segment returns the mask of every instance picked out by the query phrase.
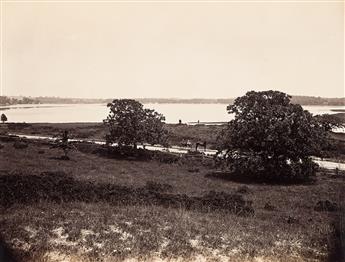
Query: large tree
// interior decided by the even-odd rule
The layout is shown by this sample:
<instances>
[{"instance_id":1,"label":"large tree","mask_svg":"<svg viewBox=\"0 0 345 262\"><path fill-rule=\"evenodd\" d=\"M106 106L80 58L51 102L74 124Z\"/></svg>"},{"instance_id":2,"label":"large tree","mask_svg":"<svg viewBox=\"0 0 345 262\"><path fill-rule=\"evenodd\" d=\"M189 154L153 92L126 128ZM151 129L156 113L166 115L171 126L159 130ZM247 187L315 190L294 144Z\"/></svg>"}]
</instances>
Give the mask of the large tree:
<instances>
[{"instance_id":1,"label":"large tree","mask_svg":"<svg viewBox=\"0 0 345 262\"><path fill-rule=\"evenodd\" d=\"M139 144L147 143L152 144L159 144L165 142L166 132L164 128L164 123L165 119L164 116L151 109L145 109L141 103L135 100L129 99L115 99L113 102L108 104L110 111L108 117L103 122L108 126L109 132L106 137L108 143L116 143L120 146L126 146L131 145L135 147Z\"/></svg>"},{"instance_id":2,"label":"large tree","mask_svg":"<svg viewBox=\"0 0 345 262\"><path fill-rule=\"evenodd\" d=\"M309 112L305 110L298 104L292 104L290 100L290 96L284 93L276 91L266 91L260 92L250 91L244 96L237 98L232 105L227 106L228 113L236 115L234 119L230 121L222 133L221 138L220 149L232 173L236 175L253 177L261 179L304 179L314 174L316 169L316 164L313 163L310 157L318 152L325 138L325 128Z\"/></svg>"}]
</instances>

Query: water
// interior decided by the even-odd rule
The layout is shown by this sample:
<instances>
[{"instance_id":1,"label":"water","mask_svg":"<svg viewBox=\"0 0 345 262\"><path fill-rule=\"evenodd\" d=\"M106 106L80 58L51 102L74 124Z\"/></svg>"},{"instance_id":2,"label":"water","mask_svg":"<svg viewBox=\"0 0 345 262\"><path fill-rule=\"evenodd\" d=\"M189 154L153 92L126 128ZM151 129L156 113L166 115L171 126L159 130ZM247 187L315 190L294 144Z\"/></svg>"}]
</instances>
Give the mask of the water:
<instances>
[{"instance_id":1,"label":"water","mask_svg":"<svg viewBox=\"0 0 345 262\"><path fill-rule=\"evenodd\" d=\"M108 114L108 109L105 104L42 104L38 105L17 105L0 107L0 113L5 113L9 122L45 123L46 122L56 123L79 122L101 122ZM227 104L146 104L144 107L154 109L163 114L166 118L166 123L178 123L179 119L181 119L183 123L199 122L226 122L232 119L232 115L227 114L226 108ZM330 110L345 110L345 106L305 106L304 108L314 114L337 113Z\"/></svg>"}]
</instances>

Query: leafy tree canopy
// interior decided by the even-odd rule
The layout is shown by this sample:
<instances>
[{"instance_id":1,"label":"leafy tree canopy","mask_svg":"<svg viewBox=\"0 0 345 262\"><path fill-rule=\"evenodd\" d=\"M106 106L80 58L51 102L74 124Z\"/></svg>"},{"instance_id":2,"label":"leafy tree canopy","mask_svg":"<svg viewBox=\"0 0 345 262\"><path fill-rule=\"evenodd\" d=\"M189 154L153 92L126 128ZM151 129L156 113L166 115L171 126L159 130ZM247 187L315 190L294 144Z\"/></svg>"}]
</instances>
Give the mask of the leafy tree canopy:
<instances>
[{"instance_id":1,"label":"leafy tree canopy","mask_svg":"<svg viewBox=\"0 0 345 262\"><path fill-rule=\"evenodd\" d=\"M226 129L222 132L221 136L220 150L227 150L224 156L233 172L239 174L243 174L251 176L285 176L302 177L312 175L315 171L315 167L311 161L310 156L320 151L322 142L326 138L325 127L316 120L309 112L305 110L298 104L292 104L290 95L277 91L266 91L260 92L250 91L244 96L237 98L234 102L234 104L227 107L228 113L235 114L235 118L229 122Z\"/></svg>"},{"instance_id":2,"label":"leafy tree canopy","mask_svg":"<svg viewBox=\"0 0 345 262\"><path fill-rule=\"evenodd\" d=\"M163 115L151 109L145 109L141 103L132 99L115 99L113 102L108 104L110 111L108 117L103 122L110 128L106 138L108 143L118 143L119 146L125 146L132 145L135 147L141 143L157 144L159 143L164 144L166 137L166 131L164 128L164 123L165 119Z\"/></svg>"}]
</instances>

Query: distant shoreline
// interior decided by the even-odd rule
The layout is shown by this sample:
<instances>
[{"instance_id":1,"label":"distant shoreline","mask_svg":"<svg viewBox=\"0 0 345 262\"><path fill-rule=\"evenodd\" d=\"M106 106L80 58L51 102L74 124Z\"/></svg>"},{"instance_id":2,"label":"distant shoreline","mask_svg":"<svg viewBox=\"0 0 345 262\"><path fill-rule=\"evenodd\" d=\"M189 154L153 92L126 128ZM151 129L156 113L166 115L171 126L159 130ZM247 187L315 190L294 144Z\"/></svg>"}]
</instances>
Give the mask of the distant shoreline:
<instances>
[{"instance_id":1,"label":"distant shoreline","mask_svg":"<svg viewBox=\"0 0 345 262\"><path fill-rule=\"evenodd\" d=\"M105 105L110 102L75 102L69 101L71 102L48 102L40 103L18 104L0 104L1 109L7 109L14 108L11 106L19 106L17 107L25 106L29 106L36 107L41 105L45 105L48 107L49 104L52 108L55 105L74 105L79 104L84 105L103 104ZM145 101L137 100L143 104L211 104L228 105L233 103L231 102L208 102L210 101L198 102L179 101L171 102L167 102L159 101L161 102L153 101ZM345 106L345 102L344 104L331 103L329 104L321 103L319 104L297 103L303 106ZM339 112L345 112L345 108L344 110L340 109L335 109L330 111Z\"/></svg>"},{"instance_id":2,"label":"distant shoreline","mask_svg":"<svg viewBox=\"0 0 345 262\"><path fill-rule=\"evenodd\" d=\"M0 106L19 105L27 104L25 102L26 101L30 102L28 104L97 104L102 103L106 104L112 102L112 100L117 98L110 99L112 98L103 99L73 98L49 97L0 97ZM131 98L145 104L232 104L236 98L167 98ZM292 103L299 104L306 106L345 106L345 97L339 98L328 98L308 96L292 96L291 101Z\"/></svg>"}]
</instances>

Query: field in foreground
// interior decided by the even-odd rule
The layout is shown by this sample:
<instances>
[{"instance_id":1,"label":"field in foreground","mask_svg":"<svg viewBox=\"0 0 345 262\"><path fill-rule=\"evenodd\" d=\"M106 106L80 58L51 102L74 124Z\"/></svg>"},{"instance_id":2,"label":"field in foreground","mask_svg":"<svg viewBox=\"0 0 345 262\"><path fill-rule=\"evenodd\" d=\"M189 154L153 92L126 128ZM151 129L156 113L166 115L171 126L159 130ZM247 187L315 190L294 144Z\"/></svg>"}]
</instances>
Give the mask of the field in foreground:
<instances>
[{"instance_id":1,"label":"field in foreground","mask_svg":"<svg viewBox=\"0 0 345 262\"><path fill-rule=\"evenodd\" d=\"M134 260L237 261L341 261L340 254L344 247L340 242L343 199L345 174L322 170L318 173L317 182L312 184L283 186L279 185L247 184L223 180L210 175L214 173L214 168L209 160L185 156L170 163L163 159L144 160L110 158L93 149L81 145L71 153L71 161L61 160L62 152L45 143L27 142L28 147L14 146L16 141L1 142L0 159L0 235L20 261L105 261Z\"/></svg>"}]
</instances>

